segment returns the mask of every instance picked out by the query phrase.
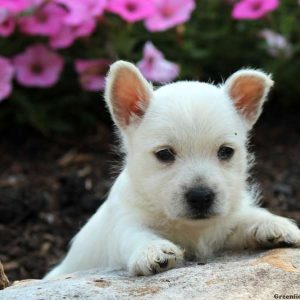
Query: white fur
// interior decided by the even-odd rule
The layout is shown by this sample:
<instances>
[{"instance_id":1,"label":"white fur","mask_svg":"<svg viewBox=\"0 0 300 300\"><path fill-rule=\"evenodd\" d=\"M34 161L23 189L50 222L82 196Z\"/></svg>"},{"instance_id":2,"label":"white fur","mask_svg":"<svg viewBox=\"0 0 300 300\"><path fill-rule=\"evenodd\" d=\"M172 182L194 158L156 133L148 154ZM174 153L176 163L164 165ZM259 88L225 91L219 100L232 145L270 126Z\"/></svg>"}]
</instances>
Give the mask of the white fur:
<instances>
[{"instance_id":1,"label":"white fur","mask_svg":"<svg viewBox=\"0 0 300 300\"><path fill-rule=\"evenodd\" d=\"M74 238L70 250L60 265L53 269L45 278L51 278L67 273L97 267L104 269L126 268L132 275L147 275L174 267L183 260L184 256L204 259L216 252L225 249L235 249L279 246L285 243L294 246L300 246L300 231L292 221L272 214L256 205L255 195L247 184L248 170L247 135L252 123L258 118L264 101L272 83L270 77L260 71L244 70L237 72L221 86L197 82L179 82L166 85L154 91L133 65L125 62L117 62L112 67L108 77L106 100L113 117L121 132L123 144L126 152L126 159L123 170L116 180L106 201ZM122 84L116 87L114 83L121 69L136 75L140 83L139 89L146 89L150 98L143 116L132 116L129 124L125 125L118 121L123 116L114 111L113 92L115 88L122 88ZM232 82L242 76L258 77L265 90L255 111L251 112L252 120L250 125L243 111L235 108L234 99L230 99L229 92ZM187 189L200 183L215 190L217 196L213 208L213 214L210 218L197 220L190 219L184 193ZM176 151L176 161L170 165L163 164L156 159L153 152L164 146L172 146ZM235 149L234 157L229 162L220 162L217 156L218 149L222 144L229 145ZM141 108L146 99L139 99ZM130 81L123 84L131 85Z\"/></svg>"}]
</instances>

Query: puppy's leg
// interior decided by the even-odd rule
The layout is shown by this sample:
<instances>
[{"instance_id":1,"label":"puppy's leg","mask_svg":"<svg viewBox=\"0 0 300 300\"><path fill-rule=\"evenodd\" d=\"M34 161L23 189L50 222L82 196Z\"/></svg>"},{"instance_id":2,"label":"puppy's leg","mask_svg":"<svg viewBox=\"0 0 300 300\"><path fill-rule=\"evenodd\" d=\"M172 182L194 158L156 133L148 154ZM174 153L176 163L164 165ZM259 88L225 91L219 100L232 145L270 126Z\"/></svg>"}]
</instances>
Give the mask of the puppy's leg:
<instances>
[{"instance_id":1,"label":"puppy's leg","mask_svg":"<svg viewBox=\"0 0 300 300\"><path fill-rule=\"evenodd\" d=\"M226 243L228 249L241 248L256 248L260 247L267 248L287 246L300 247L300 231L294 222L286 218L275 215L262 208L256 207L249 207L243 210L240 214L237 215L237 225Z\"/></svg>"},{"instance_id":2,"label":"puppy's leg","mask_svg":"<svg viewBox=\"0 0 300 300\"><path fill-rule=\"evenodd\" d=\"M128 228L126 234L121 242L122 244L122 250L125 260L127 260L127 268L131 275L149 275L165 271L176 266L183 261L183 250L171 242L156 235L156 234L145 228L142 229L141 226Z\"/></svg>"},{"instance_id":3,"label":"puppy's leg","mask_svg":"<svg viewBox=\"0 0 300 300\"><path fill-rule=\"evenodd\" d=\"M107 201L101 208L85 225L75 237L70 249L64 260L46 276L46 279L57 277L59 275L97 267L104 269L118 269L122 268L126 269L133 275L147 275L158 272L164 271L173 267L183 259L183 251L173 243L159 236L149 228L143 225L143 218L130 211L122 209L121 204L117 207L111 207Z\"/></svg>"}]
</instances>

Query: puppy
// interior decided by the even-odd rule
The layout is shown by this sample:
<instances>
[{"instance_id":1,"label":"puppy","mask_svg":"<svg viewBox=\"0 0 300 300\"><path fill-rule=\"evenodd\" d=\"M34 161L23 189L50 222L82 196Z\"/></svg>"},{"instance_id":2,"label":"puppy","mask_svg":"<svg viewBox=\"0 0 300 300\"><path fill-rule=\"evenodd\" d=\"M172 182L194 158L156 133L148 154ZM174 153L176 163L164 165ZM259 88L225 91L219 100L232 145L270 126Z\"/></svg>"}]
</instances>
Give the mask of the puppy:
<instances>
[{"instance_id":1,"label":"puppy","mask_svg":"<svg viewBox=\"0 0 300 300\"><path fill-rule=\"evenodd\" d=\"M107 200L91 218L75 237L68 253L62 262L45 277L52 278L62 274L93 268L112 269L120 268L127 269L131 275L148 275L170 269L181 263L185 256L202 260L221 250L250 248L287 246L300 246L300 231L292 221L282 217L274 215L257 205L257 191L247 183L248 171L251 160L247 150L247 138L249 132L261 113L263 104L273 83L271 77L260 71L247 69L236 72L221 86L198 82L187 81L172 83L154 90L150 83L145 80L137 68L131 63L119 61L112 65L108 75L105 99L113 119L118 128L126 157L123 169L113 185Z\"/></svg>"}]
</instances>

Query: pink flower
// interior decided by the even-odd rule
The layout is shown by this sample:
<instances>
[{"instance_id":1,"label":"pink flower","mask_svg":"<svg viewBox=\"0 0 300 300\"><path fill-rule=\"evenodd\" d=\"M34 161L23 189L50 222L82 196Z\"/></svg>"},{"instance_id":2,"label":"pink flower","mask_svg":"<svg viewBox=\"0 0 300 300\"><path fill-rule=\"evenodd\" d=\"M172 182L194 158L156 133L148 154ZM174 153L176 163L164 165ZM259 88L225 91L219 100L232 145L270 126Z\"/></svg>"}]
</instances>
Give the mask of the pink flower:
<instances>
[{"instance_id":1,"label":"pink flower","mask_svg":"<svg viewBox=\"0 0 300 300\"><path fill-rule=\"evenodd\" d=\"M57 54L53 52L48 49L42 44L36 44L31 46L30 46L22 53L18 55L14 58L14 64L16 72L16 78L19 83L24 86L33 87L49 87L54 85L58 80L60 75L63 68L63 59Z\"/></svg>"},{"instance_id":2,"label":"pink flower","mask_svg":"<svg viewBox=\"0 0 300 300\"><path fill-rule=\"evenodd\" d=\"M285 39L285 37L273 31L268 29L265 29L260 32L260 36L265 39L266 43L267 43L268 49L267 49L269 54L274 57L281 57L279 56L287 57L291 57L293 51L292 48L291 44Z\"/></svg>"},{"instance_id":3,"label":"pink flower","mask_svg":"<svg viewBox=\"0 0 300 300\"><path fill-rule=\"evenodd\" d=\"M54 0L58 3L64 6L65 6L68 11L68 14L65 19L65 23L69 25L79 25L86 21L91 19L92 18L97 17L103 14L105 8L108 0Z\"/></svg>"},{"instance_id":4,"label":"pink flower","mask_svg":"<svg viewBox=\"0 0 300 300\"><path fill-rule=\"evenodd\" d=\"M12 81L14 73L14 69L9 60L3 57L0 57L0 101L4 100L6 98L11 94L12 88Z\"/></svg>"},{"instance_id":5,"label":"pink flower","mask_svg":"<svg viewBox=\"0 0 300 300\"><path fill-rule=\"evenodd\" d=\"M90 36L94 31L96 27L97 24L95 19L91 19L81 24L76 26L64 25L61 28L56 34L50 37L50 45L51 47L56 49L61 48L65 48L71 46L77 38Z\"/></svg>"},{"instance_id":6,"label":"pink flower","mask_svg":"<svg viewBox=\"0 0 300 300\"><path fill-rule=\"evenodd\" d=\"M163 54L157 49L155 47L151 42L147 42L144 47L143 59L137 63L138 68L139 68L145 77L149 80L160 83L164 83L169 82L176 78L179 74L179 65L175 64L164 59Z\"/></svg>"},{"instance_id":7,"label":"pink flower","mask_svg":"<svg viewBox=\"0 0 300 300\"><path fill-rule=\"evenodd\" d=\"M15 17L19 14L28 9L34 6L36 6L43 0L0 0L0 36L2 36L6 37L10 35L14 32L16 25Z\"/></svg>"},{"instance_id":8,"label":"pink flower","mask_svg":"<svg viewBox=\"0 0 300 300\"><path fill-rule=\"evenodd\" d=\"M37 9L33 15L21 17L20 20L20 30L25 33L33 35L53 35L57 33L63 25L64 18L67 14L64 8L55 3L50 2Z\"/></svg>"},{"instance_id":9,"label":"pink flower","mask_svg":"<svg viewBox=\"0 0 300 300\"><path fill-rule=\"evenodd\" d=\"M119 15L126 21L130 23L136 22L144 19L147 17L152 16L155 11L155 6L153 2L153 0L146 0L142 1L138 0L111 0L108 5L106 9L110 11Z\"/></svg>"},{"instance_id":10,"label":"pink flower","mask_svg":"<svg viewBox=\"0 0 300 300\"><path fill-rule=\"evenodd\" d=\"M105 77L108 70L109 69L110 61L102 59L86 60L79 59L75 61L75 68L79 75L79 79L81 87L84 89L88 91L99 91L104 89L105 83Z\"/></svg>"},{"instance_id":11,"label":"pink flower","mask_svg":"<svg viewBox=\"0 0 300 300\"><path fill-rule=\"evenodd\" d=\"M10 35L14 32L16 25L14 18L15 15L21 12L27 8L28 8L28 0L0 0L0 36L5 37L6 37Z\"/></svg>"},{"instance_id":12,"label":"pink flower","mask_svg":"<svg viewBox=\"0 0 300 300\"><path fill-rule=\"evenodd\" d=\"M156 10L154 14L146 19L145 24L146 28L150 31L163 31L175 26L183 23L190 19L192 11L195 9L195 0L153 0L156 6Z\"/></svg>"},{"instance_id":13,"label":"pink flower","mask_svg":"<svg viewBox=\"0 0 300 300\"><path fill-rule=\"evenodd\" d=\"M232 17L235 19L247 19L251 20L258 19L263 17L268 13L276 9L279 5L279 0L242 0L235 4L235 5L232 12Z\"/></svg>"},{"instance_id":14,"label":"pink flower","mask_svg":"<svg viewBox=\"0 0 300 300\"><path fill-rule=\"evenodd\" d=\"M5 37L9 36L10 35L14 32L16 25L16 24L15 20L11 17L8 18L2 22L0 22L0 36Z\"/></svg>"}]
</instances>

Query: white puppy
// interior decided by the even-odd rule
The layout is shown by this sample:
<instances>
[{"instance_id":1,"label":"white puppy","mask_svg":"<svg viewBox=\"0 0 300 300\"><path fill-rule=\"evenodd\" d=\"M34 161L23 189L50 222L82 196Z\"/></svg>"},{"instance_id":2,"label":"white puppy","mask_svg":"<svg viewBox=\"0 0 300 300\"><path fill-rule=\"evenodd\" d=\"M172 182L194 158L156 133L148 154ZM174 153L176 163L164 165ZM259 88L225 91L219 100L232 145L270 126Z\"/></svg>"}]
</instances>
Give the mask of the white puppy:
<instances>
[{"instance_id":1,"label":"white puppy","mask_svg":"<svg viewBox=\"0 0 300 300\"><path fill-rule=\"evenodd\" d=\"M270 213L256 204L257 192L247 184L248 171L250 163L247 151L247 141L248 133L259 116L264 102L273 82L268 75L260 71L246 69L236 72L221 86L189 81L172 83L155 90L143 77L135 66L126 62L120 61L113 64L108 75L105 98L113 119L120 132L123 150L126 154L124 167L113 186L107 200L92 217L76 236L67 255L60 265L53 269L45 278L52 278L61 274L98 267L107 269L122 268L126 269L133 275L147 275L173 268L184 259L184 255L202 260L220 250L264 247L293 246L300 246L300 231L292 221Z\"/></svg>"}]
</instances>

